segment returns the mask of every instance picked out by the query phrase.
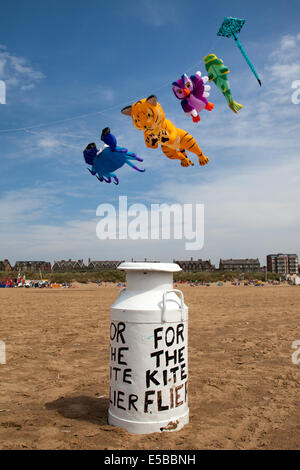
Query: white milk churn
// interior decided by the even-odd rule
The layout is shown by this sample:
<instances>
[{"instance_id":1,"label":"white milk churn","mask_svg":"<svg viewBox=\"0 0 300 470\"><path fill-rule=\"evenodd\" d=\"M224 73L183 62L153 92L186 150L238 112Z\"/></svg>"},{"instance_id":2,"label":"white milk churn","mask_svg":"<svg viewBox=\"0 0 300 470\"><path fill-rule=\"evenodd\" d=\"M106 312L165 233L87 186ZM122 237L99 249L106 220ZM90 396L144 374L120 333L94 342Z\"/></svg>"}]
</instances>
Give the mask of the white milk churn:
<instances>
[{"instance_id":1,"label":"white milk churn","mask_svg":"<svg viewBox=\"0 0 300 470\"><path fill-rule=\"evenodd\" d=\"M129 432L139 434L167 431L177 431L189 422L188 393L187 387L188 375L188 309L184 302L183 292L173 288L173 273L182 269L175 263L124 262L118 268L126 271L126 287L120 290L118 298L111 308L110 343L110 405L108 415L108 424L124 428Z\"/></svg>"}]
</instances>

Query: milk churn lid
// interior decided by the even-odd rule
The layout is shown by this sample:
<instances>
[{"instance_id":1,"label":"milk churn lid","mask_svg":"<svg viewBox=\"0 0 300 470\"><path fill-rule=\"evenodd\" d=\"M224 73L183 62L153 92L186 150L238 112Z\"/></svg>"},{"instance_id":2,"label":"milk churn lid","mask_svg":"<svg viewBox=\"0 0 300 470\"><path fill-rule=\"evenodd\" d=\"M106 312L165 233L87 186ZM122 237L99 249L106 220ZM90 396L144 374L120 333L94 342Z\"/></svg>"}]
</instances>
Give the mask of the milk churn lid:
<instances>
[{"instance_id":1,"label":"milk churn lid","mask_svg":"<svg viewBox=\"0 0 300 470\"><path fill-rule=\"evenodd\" d=\"M182 270L179 265L175 263L143 262L124 262L119 265L117 269L123 270L134 271L132 270L139 271L147 271L168 272L177 272L182 271Z\"/></svg>"}]
</instances>

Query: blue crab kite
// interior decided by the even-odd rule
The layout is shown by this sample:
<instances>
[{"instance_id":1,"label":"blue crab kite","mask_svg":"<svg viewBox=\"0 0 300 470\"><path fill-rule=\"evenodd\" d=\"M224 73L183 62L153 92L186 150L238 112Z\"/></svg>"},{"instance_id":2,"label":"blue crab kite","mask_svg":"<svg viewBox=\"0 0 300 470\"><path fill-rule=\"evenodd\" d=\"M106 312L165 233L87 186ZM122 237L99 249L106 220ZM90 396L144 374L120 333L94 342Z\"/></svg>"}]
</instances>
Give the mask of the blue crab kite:
<instances>
[{"instance_id":1,"label":"blue crab kite","mask_svg":"<svg viewBox=\"0 0 300 470\"><path fill-rule=\"evenodd\" d=\"M83 153L86 164L93 166L92 169L88 169L92 175L96 176L99 181L102 182L111 183L113 178L114 184L119 185L119 180L114 171L122 167L125 163L137 171L144 172L145 170L137 167L131 160L141 161L142 163L143 159L137 157L135 153L129 152L126 148L118 147L116 138L111 133L109 127L102 129L101 140L106 144L104 148L99 151L98 150L95 143L89 143Z\"/></svg>"}]
</instances>

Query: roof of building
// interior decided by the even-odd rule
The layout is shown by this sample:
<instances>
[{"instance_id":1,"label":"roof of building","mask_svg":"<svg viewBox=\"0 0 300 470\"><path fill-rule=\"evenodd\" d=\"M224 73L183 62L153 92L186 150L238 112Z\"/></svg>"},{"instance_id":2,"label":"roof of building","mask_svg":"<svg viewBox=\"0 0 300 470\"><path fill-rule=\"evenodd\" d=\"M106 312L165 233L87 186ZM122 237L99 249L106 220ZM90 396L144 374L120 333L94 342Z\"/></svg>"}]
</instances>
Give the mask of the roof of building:
<instances>
[{"instance_id":1,"label":"roof of building","mask_svg":"<svg viewBox=\"0 0 300 470\"><path fill-rule=\"evenodd\" d=\"M250 259L246 258L248 259L220 259L220 263L225 264L248 264L259 263L259 259L258 258L254 259Z\"/></svg>"},{"instance_id":2,"label":"roof of building","mask_svg":"<svg viewBox=\"0 0 300 470\"><path fill-rule=\"evenodd\" d=\"M89 263L89 265L97 265L102 264L100 265L113 264L120 264L124 261L116 260L102 260L104 261L98 260L91 260Z\"/></svg>"},{"instance_id":3,"label":"roof of building","mask_svg":"<svg viewBox=\"0 0 300 470\"><path fill-rule=\"evenodd\" d=\"M298 255L296 254L287 254L280 253L276 254L270 254L266 256L269 257L267 256L275 257L289 256L293 256L298 258Z\"/></svg>"},{"instance_id":4,"label":"roof of building","mask_svg":"<svg viewBox=\"0 0 300 470\"><path fill-rule=\"evenodd\" d=\"M46 261L29 261L25 260L27 261L16 261L15 265L16 264L42 264L47 263L45 264L50 264L50 262Z\"/></svg>"}]
</instances>

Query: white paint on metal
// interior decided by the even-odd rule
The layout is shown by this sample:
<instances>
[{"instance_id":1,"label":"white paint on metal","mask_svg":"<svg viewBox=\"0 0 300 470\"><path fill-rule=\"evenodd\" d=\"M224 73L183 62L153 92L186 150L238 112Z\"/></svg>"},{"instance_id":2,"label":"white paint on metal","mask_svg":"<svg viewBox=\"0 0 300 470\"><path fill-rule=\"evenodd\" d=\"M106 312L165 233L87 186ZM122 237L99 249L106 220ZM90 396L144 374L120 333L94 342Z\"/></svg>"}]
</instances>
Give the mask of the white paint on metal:
<instances>
[{"instance_id":1,"label":"white paint on metal","mask_svg":"<svg viewBox=\"0 0 300 470\"><path fill-rule=\"evenodd\" d=\"M110 351L110 404L108 416L109 424L121 427L132 433L143 434L156 432L180 430L189 420L188 397L187 383L188 377L187 348L188 340L188 310L182 292L173 288L173 272L182 270L178 265L171 263L122 263L118 268L126 270L126 289L121 289L118 298L111 308Z\"/></svg>"},{"instance_id":2,"label":"white paint on metal","mask_svg":"<svg viewBox=\"0 0 300 470\"><path fill-rule=\"evenodd\" d=\"M6 364L6 345L4 341L0 340L0 364Z\"/></svg>"}]
</instances>

